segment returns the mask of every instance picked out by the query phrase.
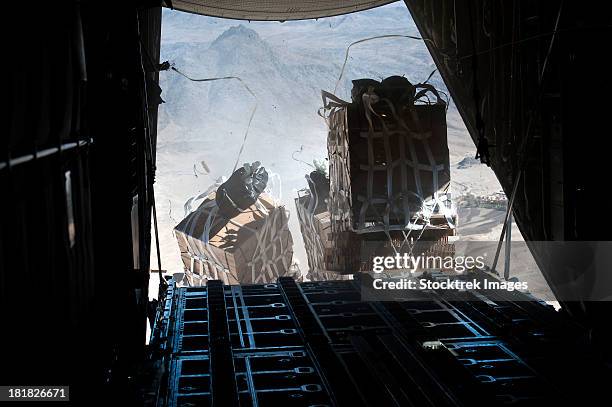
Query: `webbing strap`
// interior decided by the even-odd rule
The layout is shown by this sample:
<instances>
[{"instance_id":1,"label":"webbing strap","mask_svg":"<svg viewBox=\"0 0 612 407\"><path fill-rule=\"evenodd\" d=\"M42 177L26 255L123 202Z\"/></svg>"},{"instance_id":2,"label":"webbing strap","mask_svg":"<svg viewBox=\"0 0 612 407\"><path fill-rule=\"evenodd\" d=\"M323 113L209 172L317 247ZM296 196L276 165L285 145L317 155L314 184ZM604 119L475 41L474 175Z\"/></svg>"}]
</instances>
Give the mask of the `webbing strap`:
<instances>
[{"instance_id":1,"label":"webbing strap","mask_svg":"<svg viewBox=\"0 0 612 407\"><path fill-rule=\"evenodd\" d=\"M256 229L244 225L233 219L228 220L227 223L248 231L255 236L256 246L251 260L247 262L249 275L252 283L272 281L279 276L284 275L290 268L293 254L288 222L282 219L288 219L285 209L279 206L269 210L258 200L255 205L255 214L265 220L262 226ZM206 278L219 278L225 273L227 280L232 274L225 264L229 264L226 251L225 263L217 257L210 241L213 227L218 217L218 208L214 199L211 200L202 204L191 216L185 226L184 232L188 248L188 255L201 264L203 269L209 270L210 275ZM203 220L204 226L202 233L198 236L196 232L197 225L201 225ZM193 261L190 273L194 274L195 265ZM238 278L240 270L236 270L236 278ZM201 275L195 278L201 280Z\"/></svg>"},{"instance_id":2,"label":"webbing strap","mask_svg":"<svg viewBox=\"0 0 612 407\"><path fill-rule=\"evenodd\" d=\"M441 186L440 173L448 169L445 164L436 162L430 143L432 133L430 129L424 129L414 108L408 112L409 126L390 100L381 98L371 90L363 94L362 102L368 127L366 131L362 131L359 136L367 139L366 143L368 162L360 165L359 169L366 172L365 196L361 194L352 195L350 180L343 179L349 174L348 125L341 120L346 120L348 103L323 90L322 94L324 105L323 114L329 129L328 148L331 160L335 165L330 166L330 181L332 192L330 210L332 219L336 221L348 219L353 231L357 233L385 232L391 240L390 231L401 231L403 235L402 245L410 240L412 230L420 231L418 239L430 224L431 216L436 212L443 214L447 224L451 229L455 227L453 215L449 207L450 197L448 193L448 184ZM386 196L375 194L376 172L386 172ZM421 171L431 172L432 197L425 196ZM375 151L376 139L382 139L385 159L384 164L376 164L375 157L380 152ZM435 95L439 104L443 103L437 91L430 85L419 85L418 99L430 91ZM359 200L361 206L357 218L352 221L351 198ZM372 107L377 103L384 103L391 114L382 115ZM400 224L391 224L391 214L400 212L404 222ZM417 150L417 143L426 156L427 162L420 162ZM399 166L399 190L394 190L394 175ZM412 171L414 186L409 186L409 167ZM367 221L373 212L380 221L375 222ZM410 207L409 200L415 201L418 208ZM394 154L397 150L397 156L394 160Z\"/></svg>"}]
</instances>

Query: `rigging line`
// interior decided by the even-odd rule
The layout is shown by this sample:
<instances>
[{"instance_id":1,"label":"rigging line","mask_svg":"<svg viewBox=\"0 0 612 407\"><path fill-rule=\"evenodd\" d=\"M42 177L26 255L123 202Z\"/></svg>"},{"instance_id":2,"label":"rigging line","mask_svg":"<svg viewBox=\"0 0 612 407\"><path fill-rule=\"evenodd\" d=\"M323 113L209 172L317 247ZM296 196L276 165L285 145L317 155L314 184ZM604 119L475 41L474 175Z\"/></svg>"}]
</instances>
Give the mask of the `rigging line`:
<instances>
[{"instance_id":1,"label":"rigging line","mask_svg":"<svg viewBox=\"0 0 612 407\"><path fill-rule=\"evenodd\" d=\"M139 35L138 41L139 40L141 50L144 51L144 55L146 56L148 61L150 65L153 70L159 72L159 63L157 63L157 64L152 61L154 61L149 52L146 45L142 43L142 39Z\"/></svg>"},{"instance_id":2,"label":"rigging line","mask_svg":"<svg viewBox=\"0 0 612 407\"><path fill-rule=\"evenodd\" d=\"M158 295L160 299L165 293L168 284L163 277L161 256L155 198L154 183L156 168L154 161L154 154L153 143L151 139L150 129L151 123L149 113L148 97L147 78L147 72L144 65L143 56L143 49L147 49L142 45L140 26L140 17L138 9L136 12L136 21L139 58L139 63L142 74L142 87L144 96L143 100L144 104L143 119L147 122L144 130L145 146L145 161L147 165L147 169L151 173L148 182L150 190L150 197L152 209L157 261L159 278Z\"/></svg>"},{"instance_id":3,"label":"rigging line","mask_svg":"<svg viewBox=\"0 0 612 407\"><path fill-rule=\"evenodd\" d=\"M235 172L239 162L248 136L248 132L252 122L255 113L257 108L257 105L255 105L252 111L248 122L247 129L244 136L240 149L236 158L236 160L231 173Z\"/></svg>"},{"instance_id":4,"label":"rigging line","mask_svg":"<svg viewBox=\"0 0 612 407\"><path fill-rule=\"evenodd\" d=\"M312 164L295 157L296 154L298 153L302 153L303 151L303 145L302 145L299 150L295 150L292 154L291 156L294 161L302 163L316 169L314 165Z\"/></svg>"},{"instance_id":5,"label":"rigging line","mask_svg":"<svg viewBox=\"0 0 612 407\"><path fill-rule=\"evenodd\" d=\"M543 86L543 81L550 55L551 55L553 46L555 41L556 35L553 35L549 44L548 50L542 66L541 72L540 72L538 85L540 89L540 101L542 100ZM557 17L555 22L554 31L557 31L560 22L561 14L564 2L565 1L561 0ZM547 225L546 216L541 216L542 229L545 240L549 239L548 238ZM545 194L543 193L541 195L541 202L543 209L545 205ZM541 186L543 192L545 187L544 179L542 179ZM542 171L540 176L544 177L544 173Z\"/></svg>"},{"instance_id":6,"label":"rigging line","mask_svg":"<svg viewBox=\"0 0 612 407\"><path fill-rule=\"evenodd\" d=\"M484 55L503 48L526 42L548 36L553 36L561 32L569 32L578 30L611 28L612 25L596 25L594 26L584 26L559 29L548 32L535 35L521 39L522 40L508 42L503 44L470 54L462 55L463 56L442 54L437 47L435 49L447 58L459 61L477 56ZM435 44L432 40L428 40L432 43ZM426 41L429 39L423 39Z\"/></svg>"},{"instance_id":7,"label":"rigging line","mask_svg":"<svg viewBox=\"0 0 612 407\"><path fill-rule=\"evenodd\" d=\"M477 134L477 149L475 159L480 159L481 163L490 166L490 159L489 148L491 147L486 136L485 128L485 124L480 105L481 99L478 76L479 70L478 59L476 54L477 46L473 10L469 1L467 4L467 10L469 17L469 29L473 52L471 61L472 73L472 96L474 100L474 123Z\"/></svg>"},{"instance_id":8,"label":"rigging line","mask_svg":"<svg viewBox=\"0 0 612 407\"><path fill-rule=\"evenodd\" d=\"M196 82L209 82L213 81L233 79L238 80L251 95L256 99L257 99L256 95L240 77L236 76L212 77L214 78L193 78L180 71L180 70L173 66L172 65L171 69L191 81Z\"/></svg>"},{"instance_id":9,"label":"rigging line","mask_svg":"<svg viewBox=\"0 0 612 407\"><path fill-rule=\"evenodd\" d=\"M223 80L228 80L233 79L239 81L249 94L255 99L255 103L252 109L248 122L244 137L239 151L233 168L232 173L236 170L246 143L253 118L257 109L257 98L255 94L241 78L237 76L229 76L209 78L193 78L180 71L180 70L173 66L172 65L171 69L187 79L194 82L209 82Z\"/></svg>"},{"instance_id":10,"label":"rigging line","mask_svg":"<svg viewBox=\"0 0 612 407\"><path fill-rule=\"evenodd\" d=\"M525 136L519 150L519 159L517 171L511 195L506 212L503 226L496 251L492 269L495 271L506 231L512 211L513 205L515 199L523 168L527 160L525 157L525 152L528 151L528 141L530 141L530 132L534 115L531 113L527 126ZM539 81L538 86L539 88L536 106L540 104L543 96L543 80L548 61L557 35L554 34L551 39L543 64L542 69L538 77ZM554 33L559 32L558 28L563 6L563 0L562 0L560 4L558 13L554 29ZM510 244L510 242L506 242L506 244Z\"/></svg>"},{"instance_id":11,"label":"rigging line","mask_svg":"<svg viewBox=\"0 0 612 407\"><path fill-rule=\"evenodd\" d=\"M556 37L556 33L558 30L559 23L560 21L563 4L563 0L562 0L559 9L555 23L555 26L553 32L553 36L550 41L546 56L543 63L542 69L539 76L539 84L541 88L543 79L546 69L549 58L552 52L552 50Z\"/></svg>"},{"instance_id":12,"label":"rigging line","mask_svg":"<svg viewBox=\"0 0 612 407\"><path fill-rule=\"evenodd\" d=\"M338 79L334 88L334 93L336 95L337 89L344 74L345 68L348 60L350 49L353 45L355 45L376 39L391 38L407 38L417 40L427 41L429 39L424 39L420 37L408 35L392 34L387 34L389 35L384 35L366 38L356 41L348 45L347 49L346 49L344 61L341 70L340 75Z\"/></svg>"},{"instance_id":13,"label":"rigging line","mask_svg":"<svg viewBox=\"0 0 612 407\"><path fill-rule=\"evenodd\" d=\"M437 71L437 68L435 69L431 72L427 78L423 83L423 84L427 84L429 81Z\"/></svg>"},{"instance_id":14,"label":"rigging line","mask_svg":"<svg viewBox=\"0 0 612 407\"><path fill-rule=\"evenodd\" d=\"M169 198L168 200L169 204L169 211L168 215L171 221L175 223L176 223L176 220L173 218L172 213L172 202Z\"/></svg>"}]
</instances>

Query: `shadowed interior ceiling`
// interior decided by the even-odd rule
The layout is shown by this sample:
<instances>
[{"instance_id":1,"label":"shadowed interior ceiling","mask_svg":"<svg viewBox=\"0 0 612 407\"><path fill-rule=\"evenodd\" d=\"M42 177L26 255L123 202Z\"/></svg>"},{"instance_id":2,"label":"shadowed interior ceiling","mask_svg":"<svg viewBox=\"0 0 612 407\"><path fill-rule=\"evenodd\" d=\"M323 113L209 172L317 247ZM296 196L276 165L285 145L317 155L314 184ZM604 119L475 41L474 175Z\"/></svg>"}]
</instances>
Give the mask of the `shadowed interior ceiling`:
<instances>
[{"instance_id":1,"label":"shadowed interior ceiling","mask_svg":"<svg viewBox=\"0 0 612 407\"><path fill-rule=\"evenodd\" d=\"M305 0L298 1L290 0L173 0L166 2L167 6L177 10L215 17L246 20L264 20L277 21L309 19L339 15L368 9L394 2L395 0Z\"/></svg>"}]
</instances>

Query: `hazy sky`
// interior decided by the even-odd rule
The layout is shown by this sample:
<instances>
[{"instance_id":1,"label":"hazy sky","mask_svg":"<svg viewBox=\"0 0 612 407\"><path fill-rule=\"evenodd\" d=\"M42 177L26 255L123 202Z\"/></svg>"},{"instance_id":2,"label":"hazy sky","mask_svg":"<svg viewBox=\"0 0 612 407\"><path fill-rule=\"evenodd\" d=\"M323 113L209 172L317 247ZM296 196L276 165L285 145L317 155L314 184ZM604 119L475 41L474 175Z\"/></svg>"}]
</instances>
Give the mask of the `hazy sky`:
<instances>
[{"instance_id":1,"label":"hazy sky","mask_svg":"<svg viewBox=\"0 0 612 407\"><path fill-rule=\"evenodd\" d=\"M183 206L188 199L204 191L219 177L229 175L240 150L252 108L257 107L240 162L259 161L280 179L272 191L289 212L296 259L304 271L308 267L295 211L294 200L298 190L306 187L304 175L312 170L306 163L326 158L326 126L316 112L321 105L321 90L334 90L347 47L351 42L378 35L398 34L419 35L404 4L400 2L367 11L323 19L280 23L235 21L195 15L163 9L161 61L169 60L179 69L193 77L239 76L255 94L254 99L238 81L194 83L170 71L159 73L165 104L160 105L156 193L163 267L176 272L183 270L178 248L171 229L185 216ZM423 81L436 68L423 42L398 38L371 41L351 48L345 74L337 93L341 98L350 99L350 80L366 77L380 79L392 75L404 75L414 83ZM449 145L455 194L469 192L487 194L500 189L490 168L479 165L468 165L458 169L455 164L474 154L474 146L455 107L451 104L447 117ZM437 73L430 81L438 88L446 90L440 77ZM207 175L200 162L204 162L210 171Z\"/></svg>"}]
</instances>

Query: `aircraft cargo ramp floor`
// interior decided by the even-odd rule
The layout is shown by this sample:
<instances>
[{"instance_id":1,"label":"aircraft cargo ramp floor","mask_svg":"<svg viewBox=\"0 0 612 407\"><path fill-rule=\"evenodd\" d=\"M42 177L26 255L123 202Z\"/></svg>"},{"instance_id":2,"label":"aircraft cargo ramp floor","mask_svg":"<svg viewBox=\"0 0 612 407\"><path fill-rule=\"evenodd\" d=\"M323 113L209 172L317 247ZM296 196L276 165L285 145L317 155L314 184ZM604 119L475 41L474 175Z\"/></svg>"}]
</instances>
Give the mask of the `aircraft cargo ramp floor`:
<instances>
[{"instance_id":1,"label":"aircraft cargo ramp floor","mask_svg":"<svg viewBox=\"0 0 612 407\"><path fill-rule=\"evenodd\" d=\"M159 307L151 344L159 371L165 371L155 392L158 406L218 405L223 406L326 406L533 405L565 398L564 392L578 376L597 376L597 368L576 346L582 333L561 314L541 301L525 301L524 294L512 292L502 301L488 299L478 293L466 292L474 300L448 301L432 291L427 301L361 301L360 279L349 281L296 282L290 278L280 278L276 284L231 286L213 280L206 287L178 287L172 279L165 300Z\"/></svg>"}]
</instances>

